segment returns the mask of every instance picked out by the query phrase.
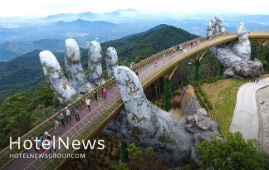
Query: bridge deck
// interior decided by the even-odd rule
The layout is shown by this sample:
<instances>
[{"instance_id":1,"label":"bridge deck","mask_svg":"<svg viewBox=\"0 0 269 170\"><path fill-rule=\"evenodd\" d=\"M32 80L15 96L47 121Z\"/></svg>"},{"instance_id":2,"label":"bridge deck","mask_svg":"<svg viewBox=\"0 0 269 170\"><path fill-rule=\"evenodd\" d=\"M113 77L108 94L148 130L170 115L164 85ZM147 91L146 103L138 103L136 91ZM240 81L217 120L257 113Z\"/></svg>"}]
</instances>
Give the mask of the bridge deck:
<instances>
[{"instance_id":1,"label":"bridge deck","mask_svg":"<svg viewBox=\"0 0 269 170\"><path fill-rule=\"evenodd\" d=\"M80 111L80 121L75 121L75 117L72 117L72 121L67 123L66 127L60 126L58 130L49 131L51 135L60 136L65 140L67 136L71 139L91 139L96 136L107 123L124 107L120 97L119 90L115 83L110 83L113 85L107 91L108 98L105 100L100 97L98 98L98 102L93 101L91 105L92 109L90 113L87 107L83 107ZM139 63L136 67L139 68L139 78L144 89L173 68L182 62L194 56L194 55L207 49L225 42L235 41L239 35L233 34L221 34L213 37L213 40L208 40L204 37L193 40L183 43L183 46L187 46L187 52L177 52L176 54L168 56L164 56L171 48L161 52ZM66 159L27 159L19 158L11 160L6 158L12 153L34 153L34 150L24 151L13 150L9 152L9 148L6 148L0 152L0 157L1 163L0 167L5 165L4 169L57 169ZM248 34L249 38L259 39L264 38L269 38L269 32L249 32ZM61 149L56 151L56 153L73 153L74 150ZM34 131L24 136L28 138L34 134L34 132L39 130L42 128L37 126ZM191 48L190 49L190 41L199 42L199 44ZM75 103L84 103L85 96L74 102ZM49 124L52 119L51 117L43 124ZM100 87L96 89L100 94ZM155 61L158 63L156 68ZM53 116L55 117L60 113L58 113ZM75 105L73 103L69 106Z\"/></svg>"}]
</instances>

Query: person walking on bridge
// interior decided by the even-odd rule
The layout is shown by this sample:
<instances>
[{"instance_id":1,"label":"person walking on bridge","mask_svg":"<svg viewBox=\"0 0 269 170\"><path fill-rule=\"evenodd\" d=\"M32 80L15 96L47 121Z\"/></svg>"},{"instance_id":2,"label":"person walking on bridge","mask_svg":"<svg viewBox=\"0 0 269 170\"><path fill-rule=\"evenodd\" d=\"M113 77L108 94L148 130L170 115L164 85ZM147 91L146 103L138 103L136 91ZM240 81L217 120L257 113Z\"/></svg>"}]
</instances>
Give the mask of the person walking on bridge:
<instances>
[{"instance_id":1,"label":"person walking on bridge","mask_svg":"<svg viewBox=\"0 0 269 170\"><path fill-rule=\"evenodd\" d=\"M94 98L97 102L98 101L97 96L97 92L98 91L94 90Z\"/></svg>"},{"instance_id":2,"label":"person walking on bridge","mask_svg":"<svg viewBox=\"0 0 269 170\"><path fill-rule=\"evenodd\" d=\"M181 52L182 52L183 48L181 43L179 47Z\"/></svg>"},{"instance_id":3,"label":"person walking on bridge","mask_svg":"<svg viewBox=\"0 0 269 170\"><path fill-rule=\"evenodd\" d=\"M192 48L193 45L194 43L192 40L190 44Z\"/></svg>"},{"instance_id":4,"label":"person walking on bridge","mask_svg":"<svg viewBox=\"0 0 269 170\"><path fill-rule=\"evenodd\" d=\"M104 85L102 85L102 87L101 92L103 98L103 95Z\"/></svg>"},{"instance_id":5,"label":"person walking on bridge","mask_svg":"<svg viewBox=\"0 0 269 170\"><path fill-rule=\"evenodd\" d=\"M58 129L59 125L59 123L57 119L54 118L53 121L55 125L55 135L57 135L58 131L59 127Z\"/></svg>"},{"instance_id":6,"label":"person walking on bridge","mask_svg":"<svg viewBox=\"0 0 269 170\"><path fill-rule=\"evenodd\" d=\"M69 120L69 118L71 122L71 114L69 108L67 106L66 113L66 122L70 121Z\"/></svg>"},{"instance_id":7,"label":"person walking on bridge","mask_svg":"<svg viewBox=\"0 0 269 170\"><path fill-rule=\"evenodd\" d=\"M75 115L76 121L80 121L79 110L78 108L75 108Z\"/></svg>"},{"instance_id":8,"label":"person walking on bridge","mask_svg":"<svg viewBox=\"0 0 269 170\"><path fill-rule=\"evenodd\" d=\"M65 127L64 118L64 116L62 112L61 112L59 116L59 117L61 121L63 126Z\"/></svg>"},{"instance_id":9,"label":"person walking on bridge","mask_svg":"<svg viewBox=\"0 0 269 170\"><path fill-rule=\"evenodd\" d=\"M139 73L137 67L135 70L135 73L138 77L139 75Z\"/></svg>"},{"instance_id":10,"label":"person walking on bridge","mask_svg":"<svg viewBox=\"0 0 269 170\"><path fill-rule=\"evenodd\" d=\"M103 90L103 95L104 99L107 99L107 92L105 87Z\"/></svg>"},{"instance_id":11,"label":"person walking on bridge","mask_svg":"<svg viewBox=\"0 0 269 170\"><path fill-rule=\"evenodd\" d=\"M91 109L90 105L91 101L88 97L85 101L87 106L88 106L89 110L91 110Z\"/></svg>"}]
</instances>

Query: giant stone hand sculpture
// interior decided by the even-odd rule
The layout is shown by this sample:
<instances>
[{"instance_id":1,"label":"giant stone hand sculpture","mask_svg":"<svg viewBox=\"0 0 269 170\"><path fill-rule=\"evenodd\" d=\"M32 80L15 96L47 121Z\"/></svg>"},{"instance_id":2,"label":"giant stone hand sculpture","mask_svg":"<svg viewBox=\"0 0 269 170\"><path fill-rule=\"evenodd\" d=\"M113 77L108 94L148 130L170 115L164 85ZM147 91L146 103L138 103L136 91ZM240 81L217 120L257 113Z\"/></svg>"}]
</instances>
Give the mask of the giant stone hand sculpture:
<instances>
[{"instance_id":1,"label":"giant stone hand sculpture","mask_svg":"<svg viewBox=\"0 0 269 170\"><path fill-rule=\"evenodd\" d=\"M194 146L200 142L205 140L210 142L213 136L220 137L217 127L217 123L209 118L208 118L206 110L201 108L196 100L190 100L184 110L185 116L183 118L179 119L175 117L170 113L159 108L147 100L139 80L135 73L128 68L123 66L114 67L114 74L125 108L104 128L102 132L113 136L127 143L135 142L139 146L145 147L150 146L154 148L153 156L154 155L169 164L182 165L192 156L198 163L199 161L195 152ZM188 110L188 114L185 114L185 110ZM197 104L197 107L192 106Z\"/></svg>"},{"instance_id":2,"label":"giant stone hand sculpture","mask_svg":"<svg viewBox=\"0 0 269 170\"><path fill-rule=\"evenodd\" d=\"M184 119L179 120L171 114L159 108L147 100L139 80L135 73L126 67L120 66L114 68L114 76L118 85L122 99L124 103L125 109L107 125L102 132L116 137L127 143L135 142L138 146L149 146L153 147L155 156L170 163L184 164L183 160L189 158L191 151L191 146L193 146L193 135L187 132L184 125L185 121Z\"/></svg>"},{"instance_id":3,"label":"giant stone hand sculpture","mask_svg":"<svg viewBox=\"0 0 269 170\"><path fill-rule=\"evenodd\" d=\"M115 48L109 47L106 53L106 60L109 75L115 77L125 108L115 117L111 120L107 126L103 129L102 133L111 135L127 143L134 143L143 148L150 146L154 148L153 154L162 160L175 165L181 165L187 162L194 150L194 144L203 140L211 139L210 135L219 135L216 129L216 123L206 118L204 112L201 116L201 111L197 110L190 114L195 115L192 120L187 121L187 115L180 119L176 118L170 113L159 108L147 100L139 80L135 73L128 68L121 66L117 66L118 57ZM61 68L57 60L51 52L47 51L41 51L40 58L44 72L54 91L58 95L59 101L66 102L74 100L82 90L90 90L96 84L100 83L101 68L100 63L100 52L101 48L98 42L91 42L89 50L89 83L85 78L81 67L79 49L74 40L68 39L66 42L66 52L65 56L66 66L69 75L69 80L65 77Z\"/></svg>"},{"instance_id":4,"label":"giant stone hand sculpture","mask_svg":"<svg viewBox=\"0 0 269 170\"><path fill-rule=\"evenodd\" d=\"M80 56L80 51L79 47L77 43L74 39L67 39L65 42L65 56L64 54L65 61L65 65L67 72L68 79L65 77L60 65L55 56L49 51L43 51L39 54L44 73L47 79L58 98L61 103L67 103L72 101L79 96L81 92L86 92L93 89L93 87L104 82L103 78L101 77L102 73L101 62L101 48L99 42L95 41L90 42L89 53L88 51L89 57L89 61L88 65L89 71L89 79L87 80L86 76L80 62L81 57Z\"/></svg>"},{"instance_id":5,"label":"giant stone hand sculpture","mask_svg":"<svg viewBox=\"0 0 269 170\"><path fill-rule=\"evenodd\" d=\"M237 31L238 36L239 34L238 41L234 43L229 47L223 46L219 46L210 48L211 51L217 58L222 64L224 66L229 69L225 71L224 75L228 77L243 78L251 78L260 76L263 72L263 68L262 64L258 60L250 61L251 49L251 45L247 35L247 32L245 28L244 23L241 22L238 26ZM211 37L213 35L221 33L225 33L225 29L223 24L223 20L219 17L218 16L214 16L208 24L207 31L206 33L207 37Z\"/></svg>"}]
</instances>

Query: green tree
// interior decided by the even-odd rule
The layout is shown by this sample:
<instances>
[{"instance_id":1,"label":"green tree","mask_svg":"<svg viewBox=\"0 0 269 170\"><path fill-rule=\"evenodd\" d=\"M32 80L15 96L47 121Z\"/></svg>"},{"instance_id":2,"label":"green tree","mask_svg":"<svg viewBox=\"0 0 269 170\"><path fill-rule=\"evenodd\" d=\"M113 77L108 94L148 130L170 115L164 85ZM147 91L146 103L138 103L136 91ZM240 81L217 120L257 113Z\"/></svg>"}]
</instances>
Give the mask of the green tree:
<instances>
[{"instance_id":1,"label":"green tree","mask_svg":"<svg viewBox=\"0 0 269 170\"><path fill-rule=\"evenodd\" d=\"M209 169L207 168L218 169L256 169L264 169L264 154L258 151L257 150L255 144L253 140L245 140L240 132L233 133L229 132L227 135L227 139L223 142L218 139L213 139L213 143L202 142L196 147L197 153L201 155L202 161L202 168Z\"/></svg>"},{"instance_id":2,"label":"green tree","mask_svg":"<svg viewBox=\"0 0 269 170\"><path fill-rule=\"evenodd\" d=\"M19 113L25 111L25 112L29 112L32 108L30 107L29 103L31 103L31 99L29 95L25 93L16 93L6 98L3 103L1 107L1 112L5 114L6 117L10 116L14 116Z\"/></svg>"},{"instance_id":3,"label":"green tree","mask_svg":"<svg viewBox=\"0 0 269 170\"><path fill-rule=\"evenodd\" d=\"M32 102L32 107L34 108L41 104L42 105L46 106L44 107L52 106L54 101L53 99L55 94L54 93L48 83L40 83L34 92Z\"/></svg>"},{"instance_id":4,"label":"green tree","mask_svg":"<svg viewBox=\"0 0 269 170\"><path fill-rule=\"evenodd\" d=\"M11 121L12 121L9 126L10 126L11 131L10 135L14 137L18 137L21 136L26 133L30 130L31 130L33 121L34 121L34 118L31 113L28 113L24 111L22 112L21 112L12 118Z\"/></svg>"},{"instance_id":5,"label":"green tree","mask_svg":"<svg viewBox=\"0 0 269 170\"><path fill-rule=\"evenodd\" d=\"M145 54L146 58L151 56L152 54L153 56L153 48L151 47L147 47L144 51L144 56Z\"/></svg>"},{"instance_id":6,"label":"green tree","mask_svg":"<svg viewBox=\"0 0 269 170\"><path fill-rule=\"evenodd\" d=\"M153 148L151 147L147 147L144 151L137 147L135 143L130 143L127 149L127 150L129 154L132 159L128 164L133 168L130 169L156 169L160 162L156 161L154 161L152 156L151 155L153 151ZM138 163L139 162L144 162L144 164Z\"/></svg>"},{"instance_id":7,"label":"green tree","mask_svg":"<svg viewBox=\"0 0 269 170\"><path fill-rule=\"evenodd\" d=\"M144 150L146 151L142 151L139 147L137 147L135 143L131 143L128 147L127 150L132 156L133 158L138 159L142 161L143 161L150 156L150 155L153 151L153 148L152 147L148 147Z\"/></svg>"}]
</instances>

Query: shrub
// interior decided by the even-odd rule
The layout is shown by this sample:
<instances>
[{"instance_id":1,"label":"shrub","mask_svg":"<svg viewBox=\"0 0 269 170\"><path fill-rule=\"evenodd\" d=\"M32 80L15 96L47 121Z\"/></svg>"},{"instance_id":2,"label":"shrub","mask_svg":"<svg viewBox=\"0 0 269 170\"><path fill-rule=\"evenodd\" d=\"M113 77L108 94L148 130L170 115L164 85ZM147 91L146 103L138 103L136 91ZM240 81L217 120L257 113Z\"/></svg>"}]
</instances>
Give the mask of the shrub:
<instances>
[{"instance_id":1,"label":"shrub","mask_svg":"<svg viewBox=\"0 0 269 170\"><path fill-rule=\"evenodd\" d=\"M245 141L241 133L239 132L232 133L228 132L226 141L224 142L218 139L213 139L213 143L201 142L196 148L197 152L199 153L202 159L202 168L207 169L260 169L264 169L264 165L265 161L264 158L264 154L258 151L257 150L255 144L253 140L249 140Z\"/></svg>"}]
</instances>

